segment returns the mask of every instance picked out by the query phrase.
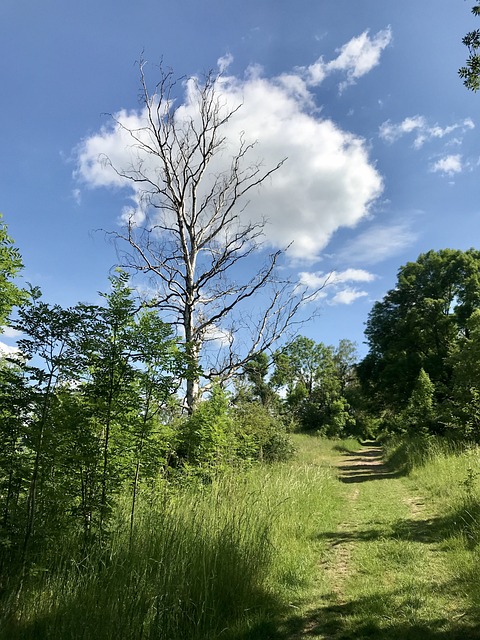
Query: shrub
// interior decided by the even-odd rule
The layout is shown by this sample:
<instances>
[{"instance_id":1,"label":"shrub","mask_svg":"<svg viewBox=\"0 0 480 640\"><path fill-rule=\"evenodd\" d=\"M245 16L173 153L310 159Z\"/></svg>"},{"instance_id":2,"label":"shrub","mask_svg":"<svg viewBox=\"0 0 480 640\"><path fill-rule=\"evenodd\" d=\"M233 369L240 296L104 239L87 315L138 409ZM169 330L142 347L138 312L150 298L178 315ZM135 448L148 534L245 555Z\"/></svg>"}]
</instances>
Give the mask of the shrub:
<instances>
[{"instance_id":1,"label":"shrub","mask_svg":"<svg viewBox=\"0 0 480 640\"><path fill-rule=\"evenodd\" d=\"M230 460L235 449L235 438L232 419L227 395L221 388L216 386L212 391L210 398L202 402L180 428L178 451L179 457L190 465L213 469L221 466Z\"/></svg>"},{"instance_id":2,"label":"shrub","mask_svg":"<svg viewBox=\"0 0 480 640\"><path fill-rule=\"evenodd\" d=\"M255 459L269 462L286 460L293 454L294 448L291 439L279 417L271 414L265 406L257 402L242 402L234 408L235 424L235 431L237 442L237 455L243 459Z\"/></svg>"}]
</instances>

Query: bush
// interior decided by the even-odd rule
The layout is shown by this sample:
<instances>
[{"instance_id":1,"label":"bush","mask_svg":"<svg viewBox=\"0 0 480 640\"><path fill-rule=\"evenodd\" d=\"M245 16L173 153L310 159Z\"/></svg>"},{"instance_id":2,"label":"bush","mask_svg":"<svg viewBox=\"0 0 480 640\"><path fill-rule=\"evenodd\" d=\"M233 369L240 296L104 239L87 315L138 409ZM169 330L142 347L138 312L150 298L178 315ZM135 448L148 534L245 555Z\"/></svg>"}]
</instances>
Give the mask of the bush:
<instances>
[{"instance_id":1,"label":"bush","mask_svg":"<svg viewBox=\"0 0 480 640\"><path fill-rule=\"evenodd\" d=\"M237 438L237 455L243 459L253 459L270 462L287 460L293 454L294 449L291 439L279 417L271 414L265 406L257 402L241 402L234 410L236 440Z\"/></svg>"},{"instance_id":2,"label":"bush","mask_svg":"<svg viewBox=\"0 0 480 640\"><path fill-rule=\"evenodd\" d=\"M226 393L220 387L214 387L209 399L201 403L183 424L180 429L178 448L178 454L187 464L210 469L217 468L229 462L235 449L235 437L233 427L233 422Z\"/></svg>"}]
</instances>

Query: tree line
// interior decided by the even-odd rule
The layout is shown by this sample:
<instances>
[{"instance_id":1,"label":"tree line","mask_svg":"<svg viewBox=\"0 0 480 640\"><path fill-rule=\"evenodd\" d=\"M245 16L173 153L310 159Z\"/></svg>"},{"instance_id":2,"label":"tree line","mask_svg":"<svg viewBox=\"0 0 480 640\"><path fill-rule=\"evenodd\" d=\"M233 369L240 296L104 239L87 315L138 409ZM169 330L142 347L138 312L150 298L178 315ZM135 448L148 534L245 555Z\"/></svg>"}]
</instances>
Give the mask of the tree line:
<instances>
[{"instance_id":1,"label":"tree line","mask_svg":"<svg viewBox=\"0 0 480 640\"><path fill-rule=\"evenodd\" d=\"M396 286L374 305L369 315L365 333L370 351L357 368L364 395L370 406L370 410L387 429L415 434L421 432L480 441L479 403L480 399L480 252L474 248L466 251L450 249L422 253L416 261L407 263L399 269Z\"/></svg>"},{"instance_id":2,"label":"tree line","mask_svg":"<svg viewBox=\"0 0 480 640\"><path fill-rule=\"evenodd\" d=\"M54 554L64 536L77 540L80 549L105 542L111 534L119 504L128 505L130 537L135 535L137 501L187 481L209 483L215 475L232 466L287 459L293 452L289 432L296 428L312 429L328 436L354 432L356 422L353 409L355 345L345 340L335 349L301 336L274 352L257 352L234 378L219 378L192 412L185 400L192 365L188 345L160 315L158 310L140 303L125 272L117 271L110 279L109 291L101 294L102 304L79 303L67 309L44 301L39 289L21 290L12 282L22 265L20 257L3 224L4 238L0 246L4 267L0 284L3 303L2 325L6 322L11 308L17 305L7 324L18 332L17 351L0 359L0 561L4 575ZM201 366L193 375L201 378Z\"/></svg>"},{"instance_id":3,"label":"tree line","mask_svg":"<svg viewBox=\"0 0 480 640\"><path fill-rule=\"evenodd\" d=\"M376 436L381 431L412 434L438 434L471 441L480 441L480 252L474 249L430 251L400 268L396 285L370 311L365 333L369 351L359 363L355 344L345 338L335 348L300 335L275 350L256 352L233 378L218 378L203 400L191 411L184 398L192 368L189 346L159 314L159 310L141 304L134 294L128 274L119 270L110 279L110 288L100 305L78 304L66 309L43 301L39 289L21 290L12 281L22 266L20 255L2 224L1 258L2 325L15 305L16 311L8 323L20 333L17 354L3 357L0 362L0 485L1 563L8 564L13 558L22 562L58 542L56 535L77 536L82 545L97 542L109 535L112 516L120 500L128 502L130 535L134 536L136 507L139 495L193 477L203 483L228 466L284 459L293 453L288 432L298 429L329 437ZM201 379L200 363L194 375Z\"/></svg>"}]
</instances>

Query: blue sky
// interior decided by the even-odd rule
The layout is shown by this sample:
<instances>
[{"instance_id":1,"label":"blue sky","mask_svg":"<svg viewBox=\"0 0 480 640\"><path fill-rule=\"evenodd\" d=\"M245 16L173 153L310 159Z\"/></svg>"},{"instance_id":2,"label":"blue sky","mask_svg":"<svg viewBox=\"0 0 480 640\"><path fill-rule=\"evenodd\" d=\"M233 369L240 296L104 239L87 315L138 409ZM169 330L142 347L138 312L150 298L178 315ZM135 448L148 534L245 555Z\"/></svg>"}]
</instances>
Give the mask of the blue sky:
<instances>
[{"instance_id":1,"label":"blue sky","mask_svg":"<svg viewBox=\"0 0 480 640\"><path fill-rule=\"evenodd\" d=\"M42 288L46 301L68 305L80 301L98 301L97 292L108 288L108 274L116 260L114 248L97 229L114 230L125 207L131 205L133 193L116 187L111 177L98 171L97 154L108 148L121 160L120 141L105 114L126 111L139 117L137 62L142 54L149 63L150 80L160 59L179 76L197 74L225 65L226 95L243 95L242 126L259 140L258 149L266 163L289 157L280 173L250 204L249 211L266 213L271 223L266 237L274 249L294 240L290 268L299 280L312 286L328 273L336 273L320 304L322 314L302 332L330 345L345 337L358 342L362 353L363 330L370 306L395 284L397 268L429 249L478 247L480 226L479 181L480 173L479 96L466 91L456 73L467 55L461 40L466 32L478 27L467 0L405 0L401 3L382 0L245 0L235 3L224 0L153 1L99 0L73 3L63 0L2 0L0 7L1 156L0 209L25 262L24 279ZM272 123L273 132L264 135L266 122Z\"/></svg>"}]
</instances>

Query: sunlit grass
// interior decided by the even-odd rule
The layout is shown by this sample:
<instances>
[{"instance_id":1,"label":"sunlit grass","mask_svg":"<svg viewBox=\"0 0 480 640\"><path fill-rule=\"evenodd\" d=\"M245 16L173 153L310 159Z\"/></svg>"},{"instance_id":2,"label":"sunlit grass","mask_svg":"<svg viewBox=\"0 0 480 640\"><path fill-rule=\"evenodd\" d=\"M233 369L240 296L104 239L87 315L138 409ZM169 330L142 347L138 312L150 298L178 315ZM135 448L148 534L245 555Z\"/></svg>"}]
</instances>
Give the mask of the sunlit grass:
<instances>
[{"instance_id":1,"label":"sunlit grass","mask_svg":"<svg viewBox=\"0 0 480 640\"><path fill-rule=\"evenodd\" d=\"M274 624L280 614L302 595L317 575L318 532L330 528L338 510L337 484L331 470L312 454L309 462L295 461L228 474L205 486L197 484L145 497L139 504L133 540L129 540L128 509L120 512L109 543L82 556L73 543L59 550L56 562L27 580L17 602L4 600L4 617L0 627L0 638L7 640L60 639L133 640L142 638L171 640L186 639L241 638L249 630L249 638L261 637L266 623ZM296 443L308 449L307 442L299 438ZM309 442L318 450L319 440Z\"/></svg>"},{"instance_id":2,"label":"sunlit grass","mask_svg":"<svg viewBox=\"0 0 480 640\"><path fill-rule=\"evenodd\" d=\"M409 444L398 471L373 481L360 472L359 482L342 482L335 465L341 459L354 461L362 447L356 440L332 442L306 435L295 435L296 457L289 462L234 471L205 485L198 481L170 490L145 491L139 502L133 540L129 539L128 499L120 509L108 543L82 556L73 541L58 550L56 563L39 563L4 618L0 628L1 640L145 640L289 640L302 637L409 639L470 637L480 604L479 485L480 453L476 447L463 451L446 447L431 439L427 444Z\"/></svg>"},{"instance_id":3,"label":"sunlit grass","mask_svg":"<svg viewBox=\"0 0 480 640\"><path fill-rule=\"evenodd\" d=\"M343 484L344 500L340 525L326 534L330 542L329 559L321 595L297 616L290 616L290 629L294 623L295 637L393 640L399 638L413 640L480 637L478 610L480 589L478 583L479 568L477 547L471 532L479 529L467 513L477 499L473 485L477 482L470 471L476 462L478 453L471 450L460 453L459 447L446 446L434 440L424 443L401 443L403 450L397 453L398 467L391 467L389 475L373 474L371 479L362 467L358 477ZM348 461L352 449L341 442L330 449Z\"/></svg>"},{"instance_id":4,"label":"sunlit grass","mask_svg":"<svg viewBox=\"0 0 480 640\"><path fill-rule=\"evenodd\" d=\"M437 444L437 449L424 464L413 468L410 477L412 482L425 493L431 509L441 515L436 525L442 529L442 542L452 575L469 599L473 610L477 611L480 606L480 589L478 577L480 573L480 447L472 446L452 451L444 450Z\"/></svg>"}]
</instances>

